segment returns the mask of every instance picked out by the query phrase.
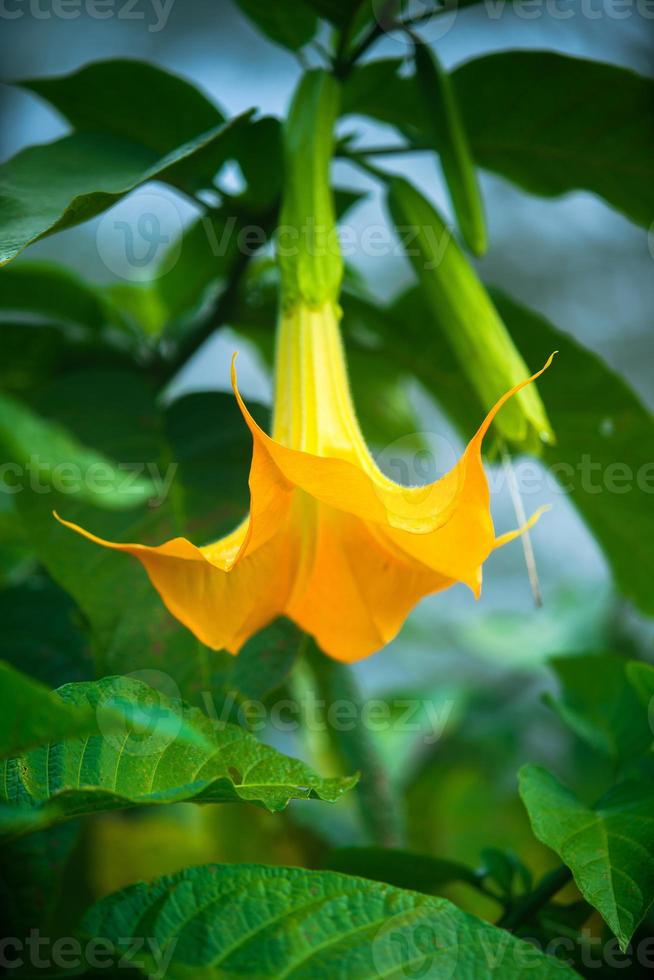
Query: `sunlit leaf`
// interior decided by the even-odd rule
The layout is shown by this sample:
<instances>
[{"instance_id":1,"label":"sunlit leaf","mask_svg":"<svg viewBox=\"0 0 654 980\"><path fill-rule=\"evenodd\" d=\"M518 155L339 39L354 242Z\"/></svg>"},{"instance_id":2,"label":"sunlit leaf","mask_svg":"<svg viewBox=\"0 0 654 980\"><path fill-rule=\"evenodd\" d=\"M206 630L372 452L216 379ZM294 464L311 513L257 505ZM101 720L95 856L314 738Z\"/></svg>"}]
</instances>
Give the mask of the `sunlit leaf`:
<instances>
[{"instance_id":1,"label":"sunlit leaf","mask_svg":"<svg viewBox=\"0 0 654 980\"><path fill-rule=\"evenodd\" d=\"M51 822L100 810L191 801L207 803L249 801L273 811L283 809L291 799L317 798L333 802L356 783L356 778L320 779L310 768L262 744L242 728L232 725L214 725L202 712L130 678L112 677L96 682L66 685L50 697L59 699L63 711L81 713L94 720L96 735L86 730L83 737L57 740L2 763L0 803L14 805L26 818L25 830L30 828L33 810L45 813Z\"/></svg>"}]
</instances>

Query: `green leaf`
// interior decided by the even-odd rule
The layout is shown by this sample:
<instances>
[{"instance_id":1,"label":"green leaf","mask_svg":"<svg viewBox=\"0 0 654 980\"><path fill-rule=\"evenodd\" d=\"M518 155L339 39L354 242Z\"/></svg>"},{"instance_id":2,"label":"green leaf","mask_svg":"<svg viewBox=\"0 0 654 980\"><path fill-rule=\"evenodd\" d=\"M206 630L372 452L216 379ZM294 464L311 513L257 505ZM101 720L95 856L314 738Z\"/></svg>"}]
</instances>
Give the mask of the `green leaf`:
<instances>
[{"instance_id":1,"label":"green leaf","mask_svg":"<svg viewBox=\"0 0 654 980\"><path fill-rule=\"evenodd\" d=\"M593 808L588 808L547 770L537 766L526 766L520 772L520 791L537 839L557 852L572 872L576 883L584 898L599 911L618 939L623 951L654 900L654 787L639 782L626 782L614 788Z\"/></svg>"},{"instance_id":2,"label":"green leaf","mask_svg":"<svg viewBox=\"0 0 654 980\"><path fill-rule=\"evenodd\" d=\"M51 742L2 764L0 803L14 805L26 815L26 830L31 824L34 810L45 813L49 822L102 810L190 801L206 803L248 801L273 811L284 809L291 799L319 798L333 803L356 783L356 777L322 780L306 766L261 743L240 727L232 725L215 726L203 713L132 678L114 677L95 682L65 685L51 698L59 698L64 710L92 718L100 733L72 739L67 731L62 743L56 734ZM116 709L127 714L128 721L115 715ZM45 723L38 733L41 738L47 727Z\"/></svg>"},{"instance_id":3,"label":"green leaf","mask_svg":"<svg viewBox=\"0 0 654 980\"><path fill-rule=\"evenodd\" d=\"M5 647L4 657L11 666L26 673L51 689L68 682L85 680L93 678L93 663L77 609L70 597L44 574L32 575L25 582L0 590L0 619Z\"/></svg>"},{"instance_id":4,"label":"green leaf","mask_svg":"<svg viewBox=\"0 0 654 980\"><path fill-rule=\"evenodd\" d=\"M550 663L562 687L562 697L548 699L556 711L577 735L618 763L627 764L635 761L650 749L654 737L649 725L647 715L636 692L629 682L629 669L633 665L620 656L606 655L593 655L563 656L552 659Z\"/></svg>"},{"instance_id":5,"label":"green leaf","mask_svg":"<svg viewBox=\"0 0 654 980\"><path fill-rule=\"evenodd\" d=\"M114 59L93 62L67 75L29 79L18 82L19 86L35 93L55 107L78 132L107 134L139 144L162 156L167 154L201 134L220 126L226 120L221 111L193 85L183 79L147 62L129 59Z\"/></svg>"},{"instance_id":6,"label":"green leaf","mask_svg":"<svg viewBox=\"0 0 654 980\"><path fill-rule=\"evenodd\" d=\"M467 377L486 411L490 411L507 391L529 376L529 371L506 326L474 269L455 241L441 217L428 200L412 185L402 178L394 177L389 184L388 207L404 247L420 283L428 310L428 323L442 331L457 358L461 372ZM512 443L538 451L541 442L551 442L554 438L545 409L535 384L531 384L517 392L496 417L494 424L498 432Z\"/></svg>"},{"instance_id":7,"label":"green leaf","mask_svg":"<svg viewBox=\"0 0 654 980\"><path fill-rule=\"evenodd\" d=\"M513 980L527 975L535 980L575 975L565 964L550 958L513 936L457 909L451 902L336 873L251 865L209 865L193 868L151 883L132 886L101 901L84 918L81 929L83 936L104 936L113 942L118 955L124 936L148 936L150 943L138 958L143 973L155 970L153 948L171 954L166 974L171 980L209 980L225 976L254 975L260 980L290 978L346 977L355 980L403 975Z\"/></svg>"},{"instance_id":8,"label":"green leaf","mask_svg":"<svg viewBox=\"0 0 654 980\"><path fill-rule=\"evenodd\" d=\"M214 173L225 158L224 151L234 127L242 124L250 115L246 113L227 124L218 126L176 148L163 156L145 145L110 134L75 133L49 144L30 147L0 166L0 220L3 230L0 246L0 265L8 262L30 244L45 236L83 222L108 208L134 189L151 180L161 180L189 193L206 184L208 173Z\"/></svg>"},{"instance_id":9,"label":"green leaf","mask_svg":"<svg viewBox=\"0 0 654 980\"><path fill-rule=\"evenodd\" d=\"M122 680L109 679L101 690L97 685L85 682L64 686L55 693L0 660L0 715L2 722L0 729L0 758L5 759L36 747L74 739L85 739L102 731L111 733L116 732L123 738L126 728L138 734L142 727L154 721L161 737L176 738L183 744L207 749L208 743L201 732L196 731L163 705L157 704L155 710L151 709L148 699L142 695L140 704L128 685L123 691ZM87 690L94 692L97 687L98 695L85 697ZM78 691L83 692L80 698L75 695ZM3 802L12 801L5 795Z\"/></svg>"},{"instance_id":10,"label":"green leaf","mask_svg":"<svg viewBox=\"0 0 654 980\"><path fill-rule=\"evenodd\" d=\"M461 863L402 850L373 847L344 847L332 851L328 856L325 867L329 870L345 873L428 894L439 894L445 886L453 882L464 882L473 886L480 885L480 876L472 869Z\"/></svg>"},{"instance_id":11,"label":"green leaf","mask_svg":"<svg viewBox=\"0 0 654 980\"><path fill-rule=\"evenodd\" d=\"M218 669L213 670L213 692L225 694L225 703L230 697L238 702L263 699L276 690L288 679L296 662L303 634L290 620L280 618L272 624L259 632L248 641L235 657L227 653L220 654L222 661Z\"/></svg>"},{"instance_id":12,"label":"green leaf","mask_svg":"<svg viewBox=\"0 0 654 980\"><path fill-rule=\"evenodd\" d=\"M43 320L59 324L79 326L95 333L99 332L108 322L103 303L98 292L74 273L64 267L45 262L20 262L2 271L2 291L0 295L0 309L6 313L31 314Z\"/></svg>"},{"instance_id":13,"label":"green leaf","mask_svg":"<svg viewBox=\"0 0 654 980\"><path fill-rule=\"evenodd\" d=\"M575 190L587 190L604 198L608 205L648 228L654 209L654 163L650 142L654 101L654 81L624 68L544 51L509 51L488 55L465 63L452 74L454 88L477 165L497 173L536 195L557 196ZM398 127L414 144L431 146L415 78L400 77L401 61L373 62L355 69L345 85L343 112L363 114Z\"/></svg>"},{"instance_id":14,"label":"green leaf","mask_svg":"<svg viewBox=\"0 0 654 980\"><path fill-rule=\"evenodd\" d=\"M63 702L60 697L42 685L0 660L0 715L2 722L0 729L0 758L6 758L47 742L85 735L97 730L96 712Z\"/></svg>"},{"instance_id":15,"label":"green leaf","mask_svg":"<svg viewBox=\"0 0 654 980\"><path fill-rule=\"evenodd\" d=\"M654 163L649 135L654 124L654 80L618 66L569 57L552 52L516 51L494 54L465 64L455 74L455 85L477 164L504 176L535 195L556 196L578 189L593 192L633 221L648 227L654 212Z\"/></svg>"},{"instance_id":16,"label":"green leaf","mask_svg":"<svg viewBox=\"0 0 654 980\"><path fill-rule=\"evenodd\" d=\"M0 913L5 924L6 933L23 940L30 934L30 930L35 928L45 935L57 935L55 921L62 897L62 879L65 867L74 848L79 831L79 825L73 821L62 827L53 828L31 834L19 840L13 840L0 846ZM67 910L72 903L68 895L66 903ZM2 818L0 814L0 832L2 827Z\"/></svg>"},{"instance_id":17,"label":"green leaf","mask_svg":"<svg viewBox=\"0 0 654 980\"><path fill-rule=\"evenodd\" d=\"M417 43L415 50L416 80L425 109L426 131L430 134L435 150L440 146L441 164L458 224L468 248L477 255L483 255L487 247L487 235L482 201L467 134L455 91L449 74L426 45Z\"/></svg>"},{"instance_id":18,"label":"green leaf","mask_svg":"<svg viewBox=\"0 0 654 980\"><path fill-rule=\"evenodd\" d=\"M371 7L367 15L371 18L373 14L372 3L377 0L305 0L305 2L317 12L319 16L331 22L335 27L343 29L349 25L355 17L359 18L358 10L363 7Z\"/></svg>"},{"instance_id":19,"label":"green leaf","mask_svg":"<svg viewBox=\"0 0 654 980\"><path fill-rule=\"evenodd\" d=\"M234 156L239 165L247 185L245 192L237 198L237 204L254 215L260 212L268 211L276 206L281 194L284 163L283 158L282 128L278 119L268 116L254 121L248 126L239 131L234 140Z\"/></svg>"},{"instance_id":20,"label":"green leaf","mask_svg":"<svg viewBox=\"0 0 654 980\"><path fill-rule=\"evenodd\" d=\"M82 445L65 429L39 416L26 406L9 396L0 393L0 444L15 467L9 475L10 492L23 492L28 484L36 493L49 493L51 487L104 509L113 510L127 509L141 505L156 494L154 483L144 477L129 479L124 469L101 454Z\"/></svg>"},{"instance_id":21,"label":"green leaf","mask_svg":"<svg viewBox=\"0 0 654 980\"><path fill-rule=\"evenodd\" d=\"M316 32L318 24L316 14L301 0L277 0L274 4L265 0L237 0L237 4L265 35L273 41L293 51L299 50L312 39Z\"/></svg>"},{"instance_id":22,"label":"green leaf","mask_svg":"<svg viewBox=\"0 0 654 980\"><path fill-rule=\"evenodd\" d=\"M641 702L645 707L649 709L650 717L654 722L654 714L651 713L654 706L654 666L646 663L635 661L629 661L626 666L626 671L628 680L636 691Z\"/></svg>"}]
</instances>

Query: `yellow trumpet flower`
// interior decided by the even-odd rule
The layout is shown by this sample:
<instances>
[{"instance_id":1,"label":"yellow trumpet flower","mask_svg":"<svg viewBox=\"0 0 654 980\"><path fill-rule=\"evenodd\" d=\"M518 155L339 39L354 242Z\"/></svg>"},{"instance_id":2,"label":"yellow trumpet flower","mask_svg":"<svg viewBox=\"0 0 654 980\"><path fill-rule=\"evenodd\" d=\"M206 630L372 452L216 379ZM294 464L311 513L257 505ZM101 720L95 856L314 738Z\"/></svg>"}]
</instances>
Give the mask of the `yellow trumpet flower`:
<instances>
[{"instance_id":1,"label":"yellow trumpet flower","mask_svg":"<svg viewBox=\"0 0 654 980\"><path fill-rule=\"evenodd\" d=\"M180 537L156 547L108 542L67 521L61 522L100 545L137 557L169 610L207 646L237 653L246 640L279 615L285 615L314 637L320 648L332 658L353 662L378 650L395 637L411 609L424 596L463 581L479 596L482 564L493 550L521 532L496 537L489 509L489 490L481 459L482 439L503 403L532 379L521 381L496 404L472 439L456 467L429 487L404 488L379 471L362 437L352 402L340 332L338 299L343 265L338 249L324 252L320 243L335 227L329 177L338 88L332 77L313 71L302 80L286 126L286 181L281 225L293 229L307 228L309 239L280 258L282 294L278 329L272 437L257 425L239 396L234 365L232 371L234 391L253 439L249 518L225 538L201 548Z\"/></svg>"},{"instance_id":2,"label":"yellow trumpet flower","mask_svg":"<svg viewBox=\"0 0 654 980\"><path fill-rule=\"evenodd\" d=\"M140 560L169 610L207 646L237 653L246 640L279 615L286 615L314 638L321 649L335 659L352 662L374 653L395 637L411 609L424 596L463 581L479 596L482 564L493 550L521 533L517 530L496 538L489 508L489 489L481 458L482 440L498 410L526 381L506 394L487 416L457 464L446 476L427 487L406 488L386 478L373 461L359 428L350 395L336 309L330 304L316 311L299 306L282 318L279 329L272 438L257 425L240 397L233 368L234 391L253 438L249 518L229 535L202 548L181 537L156 547L108 542L67 521L61 522L100 545L133 555Z\"/></svg>"}]
</instances>

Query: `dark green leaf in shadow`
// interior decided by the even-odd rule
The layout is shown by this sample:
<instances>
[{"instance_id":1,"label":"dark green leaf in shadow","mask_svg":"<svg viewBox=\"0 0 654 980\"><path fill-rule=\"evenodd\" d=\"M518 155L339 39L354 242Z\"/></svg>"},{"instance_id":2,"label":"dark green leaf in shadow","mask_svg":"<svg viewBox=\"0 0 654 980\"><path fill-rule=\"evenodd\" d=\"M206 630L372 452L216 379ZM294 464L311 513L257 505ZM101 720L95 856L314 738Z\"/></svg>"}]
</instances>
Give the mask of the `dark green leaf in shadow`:
<instances>
[{"instance_id":1,"label":"dark green leaf in shadow","mask_svg":"<svg viewBox=\"0 0 654 980\"><path fill-rule=\"evenodd\" d=\"M477 887L480 883L480 877L474 870L461 863L401 850L372 847L344 847L332 851L328 856L325 867L330 870L357 876L428 894L439 894L446 885L458 881Z\"/></svg>"},{"instance_id":2,"label":"dark green leaf in shadow","mask_svg":"<svg viewBox=\"0 0 654 980\"><path fill-rule=\"evenodd\" d=\"M454 71L452 80L476 164L511 180L534 195L557 196L577 189L594 193L636 223L649 227L654 211L654 158L651 152L654 81L625 68L546 51L515 51L490 54L467 62ZM415 77L400 76L401 60L384 60L362 65L353 72L345 86L343 112L367 115L400 128L414 145L430 145Z\"/></svg>"},{"instance_id":3,"label":"dark green leaf in shadow","mask_svg":"<svg viewBox=\"0 0 654 980\"><path fill-rule=\"evenodd\" d=\"M278 0L274 3L269 3L264 0L235 0L243 11L269 39L293 51L299 50L312 39L317 29L317 18L311 7L300 0Z\"/></svg>"},{"instance_id":4,"label":"dark green leaf in shadow","mask_svg":"<svg viewBox=\"0 0 654 980\"><path fill-rule=\"evenodd\" d=\"M562 688L561 697L548 697L548 702L577 735L617 763L625 766L636 761L650 749L654 736L649 726L647 715L636 692L629 681L630 662L618 656L603 654L554 657L550 662Z\"/></svg>"}]
</instances>

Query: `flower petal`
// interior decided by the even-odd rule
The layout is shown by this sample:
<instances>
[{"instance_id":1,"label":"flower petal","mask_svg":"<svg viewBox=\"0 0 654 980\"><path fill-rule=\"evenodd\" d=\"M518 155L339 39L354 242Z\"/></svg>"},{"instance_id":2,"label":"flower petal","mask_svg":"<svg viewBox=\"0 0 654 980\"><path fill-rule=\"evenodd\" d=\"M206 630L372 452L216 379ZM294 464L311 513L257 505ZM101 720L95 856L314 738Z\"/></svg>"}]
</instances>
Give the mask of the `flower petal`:
<instances>
[{"instance_id":1,"label":"flower petal","mask_svg":"<svg viewBox=\"0 0 654 980\"><path fill-rule=\"evenodd\" d=\"M209 647L236 653L247 639L279 615L283 609L292 586L295 561L286 537L281 533L270 538L250 555L242 557L242 543L247 539L249 522L245 522L228 536L201 550L184 538L177 538L155 548L133 543L119 544L102 539L55 514L61 523L99 545L133 555L138 558L169 611Z\"/></svg>"},{"instance_id":2,"label":"flower petal","mask_svg":"<svg viewBox=\"0 0 654 980\"><path fill-rule=\"evenodd\" d=\"M347 662L354 662L382 648L396 636L411 609L426 595L449 587L452 582L396 551L372 525L346 513L318 504L316 510L311 556L297 582L285 613L315 638L321 650L335 659Z\"/></svg>"}]
</instances>

